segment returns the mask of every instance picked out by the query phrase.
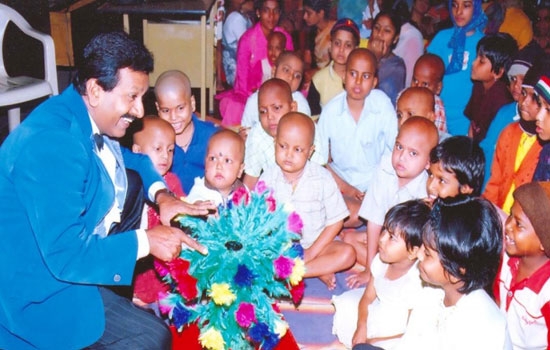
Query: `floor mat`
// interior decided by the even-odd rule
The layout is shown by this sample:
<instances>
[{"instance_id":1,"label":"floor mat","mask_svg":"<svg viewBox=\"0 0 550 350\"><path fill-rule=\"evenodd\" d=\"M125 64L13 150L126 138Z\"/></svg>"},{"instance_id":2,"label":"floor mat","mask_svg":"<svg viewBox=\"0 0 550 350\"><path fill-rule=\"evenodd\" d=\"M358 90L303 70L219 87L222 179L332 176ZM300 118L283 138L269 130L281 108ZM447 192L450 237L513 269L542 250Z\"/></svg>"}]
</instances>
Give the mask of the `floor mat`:
<instances>
[{"instance_id":1,"label":"floor mat","mask_svg":"<svg viewBox=\"0 0 550 350\"><path fill-rule=\"evenodd\" d=\"M336 274L336 288L330 292L327 288L326 285L317 278L309 278L305 280L305 290L304 297L300 305L296 308L291 304L280 303L280 308L292 331L301 349L314 350L339 350L346 349L344 345L339 342L336 336L332 334L332 327L334 312L334 308L331 302L332 296L340 294L350 289L346 286L345 279L351 272L343 272Z\"/></svg>"}]
</instances>

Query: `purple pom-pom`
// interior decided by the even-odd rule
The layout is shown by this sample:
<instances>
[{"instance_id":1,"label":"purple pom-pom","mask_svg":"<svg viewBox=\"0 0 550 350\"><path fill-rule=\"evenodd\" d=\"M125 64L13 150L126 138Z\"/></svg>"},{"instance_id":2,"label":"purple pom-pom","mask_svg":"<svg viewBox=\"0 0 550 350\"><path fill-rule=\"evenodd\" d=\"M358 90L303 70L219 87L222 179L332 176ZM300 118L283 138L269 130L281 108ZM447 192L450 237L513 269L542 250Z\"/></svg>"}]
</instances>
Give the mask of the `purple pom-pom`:
<instances>
[{"instance_id":1,"label":"purple pom-pom","mask_svg":"<svg viewBox=\"0 0 550 350\"><path fill-rule=\"evenodd\" d=\"M253 281L256 277L256 276L249 268L242 264L239 264L237 268L237 272L234 278L234 281L237 286L242 288L245 287L249 287L251 286Z\"/></svg>"},{"instance_id":2,"label":"purple pom-pom","mask_svg":"<svg viewBox=\"0 0 550 350\"><path fill-rule=\"evenodd\" d=\"M250 329L248 334L251 340L256 343L258 344L262 342L266 336L268 336L270 332L267 324L263 322L261 322L253 325Z\"/></svg>"}]
</instances>

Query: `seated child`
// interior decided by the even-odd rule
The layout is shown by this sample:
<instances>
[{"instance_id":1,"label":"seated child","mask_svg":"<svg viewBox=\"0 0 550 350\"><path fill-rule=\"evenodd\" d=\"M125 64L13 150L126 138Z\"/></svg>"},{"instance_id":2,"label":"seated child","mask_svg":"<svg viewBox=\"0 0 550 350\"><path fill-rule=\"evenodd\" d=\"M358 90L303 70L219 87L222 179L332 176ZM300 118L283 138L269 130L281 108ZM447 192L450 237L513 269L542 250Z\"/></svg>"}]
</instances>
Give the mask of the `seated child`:
<instances>
[{"instance_id":1,"label":"seated child","mask_svg":"<svg viewBox=\"0 0 550 350\"><path fill-rule=\"evenodd\" d=\"M204 177L199 177L195 178L194 184L185 200L191 203L208 200L213 202L217 206L221 206L225 207L235 191L243 185L239 178L241 177L244 167L244 159L245 147L244 142L240 136L234 131L227 129L222 129L214 133L210 139L206 151Z\"/></svg>"},{"instance_id":2,"label":"seated child","mask_svg":"<svg viewBox=\"0 0 550 350\"><path fill-rule=\"evenodd\" d=\"M314 149L315 123L305 114L291 111L281 118L275 139L275 153L276 165L266 169L260 179L273 189L273 195L278 202L292 205L303 221L302 237L300 241L304 249L305 273L304 278L318 277L326 284L329 290L334 289L336 284L335 273L349 268L355 263L355 255L353 247L335 239L342 228L344 219L349 213L334 180L328 171L322 166L309 161Z\"/></svg>"},{"instance_id":3,"label":"seated child","mask_svg":"<svg viewBox=\"0 0 550 350\"><path fill-rule=\"evenodd\" d=\"M273 77L273 72L278 58L281 53L285 50L286 44L286 37L282 32L272 31L267 37L267 57L261 60L262 74L262 83L269 79Z\"/></svg>"},{"instance_id":4,"label":"seated child","mask_svg":"<svg viewBox=\"0 0 550 350\"><path fill-rule=\"evenodd\" d=\"M550 139L550 59L545 62L544 68L539 81L536 83L534 92L538 97L539 110L536 116L537 133L539 138L544 141L549 141ZM539 155L539 160L533 179L535 181L550 181L550 142L545 142L544 146Z\"/></svg>"},{"instance_id":5,"label":"seated child","mask_svg":"<svg viewBox=\"0 0 550 350\"><path fill-rule=\"evenodd\" d=\"M185 193L189 193L195 177L204 176L204 159L208 140L217 129L212 123L200 120L194 113L195 109L195 99L191 92L191 87L189 79L182 71L171 70L163 73L158 77L155 86L156 106L159 116L170 123L176 132L176 143L172 171L179 177Z\"/></svg>"},{"instance_id":6,"label":"seated child","mask_svg":"<svg viewBox=\"0 0 550 350\"><path fill-rule=\"evenodd\" d=\"M433 122L421 117L411 117L402 125L397 136L391 157L384 157L374 176L357 215L367 221L366 246L363 232L345 233L344 241L352 244L356 248L357 262L367 268L359 274L353 274L347 278L348 286L352 288L367 283L370 277L370 264L378 249L377 245L386 213L392 206L408 200L426 197L426 183L428 176L426 171L430 166L429 158L430 152L438 143L438 132Z\"/></svg>"},{"instance_id":7,"label":"seated child","mask_svg":"<svg viewBox=\"0 0 550 350\"><path fill-rule=\"evenodd\" d=\"M484 139L488 129L498 110L504 105L513 101L511 94L506 85L506 73L512 60L518 49L515 40L507 33L488 34L480 40L477 45L477 56L472 65L471 78L474 82L470 99L464 111L465 116L470 120L470 124L468 135L478 142Z\"/></svg>"},{"instance_id":8,"label":"seated child","mask_svg":"<svg viewBox=\"0 0 550 350\"><path fill-rule=\"evenodd\" d=\"M343 85L345 76L347 59L351 51L358 46L360 38L358 28L354 21L348 18L340 18L333 26L330 33L331 39L330 50L331 62L325 67L314 74L307 94L307 98L311 111L312 116L316 116L320 115L322 108L334 97L343 91Z\"/></svg>"},{"instance_id":9,"label":"seated child","mask_svg":"<svg viewBox=\"0 0 550 350\"><path fill-rule=\"evenodd\" d=\"M397 131L397 123L395 115L395 110L389 99L382 91L375 89L377 64L374 55L368 50L364 48L357 48L350 53L346 66L345 91L339 94L324 107L318 122L318 127L322 149L320 151L325 162L330 161L326 166L334 177L350 211L350 218L344 222L345 227L358 227L363 224L357 214L359 207L370 182L383 154L389 154L393 148Z\"/></svg>"},{"instance_id":10,"label":"seated child","mask_svg":"<svg viewBox=\"0 0 550 350\"><path fill-rule=\"evenodd\" d=\"M483 148L487 158L489 152L493 157L489 175L485 174L486 178L490 175L483 193L484 197L508 214L513 203L513 191L521 185L532 181L542 147L537 137L535 115L520 110L520 103L527 99L522 93L522 83L534 87L541 74L535 74L535 70L527 69L524 61L520 64L514 63L509 70L510 80L510 87L514 100L518 101L502 107L499 111L489 130L504 117L509 123L501 132L495 146L494 142L488 142L488 137L479 144ZM513 117L517 117L519 121L511 122Z\"/></svg>"},{"instance_id":11,"label":"seated child","mask_svg":"<svg viewBox=\"0 0 550 350\"><path fill-rule=\"evenodd\" d=\"M411 117L416 116L423 117L435 123L435 96L432 91L424 87L409 87L402 91L397 97L396 110L398 121L398 128L407 120ZM439 138L439 142L451 135L438 129Z\"/></svg>"},{"instance_id":12,"label":"seated child","mask_svg":"<svg viewBox=\"0 0 550 350\"><path fill-rule=\"evenodd\" d=\"M156 116L146 116L141 119L142 128L133 134L133 140L132 151L135 153L141 153L149 156L155 168L163 177L169 190L173 192L178 198L184 194L178 177L173 173L169 171L172 164L176 136L173 127L166 121ZM166 286L159 280L154 269L152 256L139 260L136 266L136 275L134 285L134 302L141 306L152 304L158 301L158 293L166 290ZM159 214L156 207L146 204L144 210L142 217L142 228L151 228L161 224ZM150 306L155 309L154 305Z\"/></svg>"},{"instance_id":13,"label":"seated child","mask_svg":"<svg viewBox=\"0 0 550 350\"><path fill-rule=\"evenodd\" d=\"M411 87L423 87L427 88L434 93L435 101L435 121L436 126L442 133L447 133L447 129L445 112L445 108L442 100L439 96L443 86L442 82L445 71L445 66L443 61L439 56L430 53L426 53L417 60L414 67Z\"/></svg>"},{"instance_id":14,"label":"seated child","mask_svg":"<svg viewBox=\"0 0 550 350\"><path fill-rule=\"evenodd\" d=\"M550 211L550 182L531 182L520 186L515 190L513 195L515 200L505 226L505 247L506 251L495 289L495 296L507 318L510 336L514 349L547 349L549 345L550 305L550 220L548 215Z\"/></svg>"},{"instance_id":15,"label":"seated child","mask_svg":"<svg viewBox=\"0 0 550 350\"><path fill-rule=\"evenodd\" d=\"M461 194L467 195L480 196L484 173L484 166L485 162L483 152L477 143L467 136L453 136L444 140L431 150L430 155L430 163L428 171L429 176L426 184L427 190L427 200L432 203L439 198L444 198L455 197Z\"/></svg>"},{"instance_id":16,"label":"seated child","mask_svg":"<svg viewBox=\"0 0 550 350\"><path fill-rule=\"evenodd\" d=\"M246 140L245 155L245 165L243 182L249 188L253 189L262 171L275 164L274 140L276 135L278 123L282 116L291 111L296 111L296 102L292 100L292 94L289 85L283 80L277 78L273 78L263 83L258 92L258 105L260 123L251 128ZM324 164L321 156L317 152L314 152L311 160L319 164ZM316 136L314 143L318 149L319 142Z\"/></svg>"},{"instance_id":17,"label":"seated child","mask_svg":"<svg viewBox=\"0 0 550 350\"><path fill-rule=\"evenodd\" d=\"M284 51L279 57L276 62L275 68L274 77L286 81L289 85L292 92L292 97L297 106L297 111L310 116L310 109L306 99L298 89L302 80L304 64L301 58L295 52L289 51ZM241 129L246 132L253 126L259 123L258 106L258 91L255 91L248 99L246 103L241 123L242 129ZM243 135L242 131L239 133Z\"/></svg>"},{"instance_id":18,"label":"seated child","mask_svg":"<svg viewBox=\"0 0 550 350\"><path fill-rule=\"evenodd\" d=\"M378 252L374 258L371 266L372 276L367 288L358 288L333 297L332 301L335 307L333 331L348 349L353 345L366 342L389 349L404 332L406 328L410 311L422 289L422 285L417 266L417 253L422 243L422 228L427 221L430 213L430 207L420 199L407 201L396 205L386 213L382 231L378 244Z\"/></svg>"},{"instance_id":19,"label":"seated child","mask_svg":"<svg viewBox=\"0 0 550 350\"><path fill-rule=\"evenodd\" d=\"M436 201L422 235L423 244L418 253L420 276L424 282L434 287L425 287L413 308L405 333L399 342L393 349L511 349L505 315L501 312L489 294L499 268L503 246L502 226L497 213L491 203L481 198L468 196L459 196Z\"/></svg>"}]
</instances>

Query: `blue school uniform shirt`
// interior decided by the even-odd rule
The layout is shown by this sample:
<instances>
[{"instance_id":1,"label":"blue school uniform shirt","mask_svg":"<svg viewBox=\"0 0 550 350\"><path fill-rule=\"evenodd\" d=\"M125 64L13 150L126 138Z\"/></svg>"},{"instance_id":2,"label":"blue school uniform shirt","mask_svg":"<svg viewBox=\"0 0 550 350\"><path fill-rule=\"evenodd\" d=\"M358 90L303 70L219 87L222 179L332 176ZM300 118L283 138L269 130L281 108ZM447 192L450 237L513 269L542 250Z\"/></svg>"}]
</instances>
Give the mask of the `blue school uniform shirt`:
<instances>
[{"instance_id":1,"label":"blue school uniform shirt","mask_svg":"<svg viewBox=\"0 0 550 350\"><path fill-rule=\"evenodd\" d=\"M172 172L176 174L180 180L185 194L188 194L193 186L195 177L200 177L204 176L204 161L206 154L207 145L210 138L218 129L213 123L200 120L194 113L192 119L194 126L194 131L191 141L186 152L179 146L175 147L173 159Z\"/></svg>"}]
</instances>

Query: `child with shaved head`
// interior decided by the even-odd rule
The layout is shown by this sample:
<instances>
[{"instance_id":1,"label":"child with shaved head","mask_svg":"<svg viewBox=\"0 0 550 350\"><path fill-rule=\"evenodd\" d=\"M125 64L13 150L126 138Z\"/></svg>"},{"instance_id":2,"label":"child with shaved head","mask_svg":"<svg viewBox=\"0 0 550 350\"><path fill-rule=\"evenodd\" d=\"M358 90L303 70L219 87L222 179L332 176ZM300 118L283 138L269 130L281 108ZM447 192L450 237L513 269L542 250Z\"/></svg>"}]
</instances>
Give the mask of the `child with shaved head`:
<instances>
[{"instance_id":1,"label":"child with shaved head","mask_svg":"<svg viewBox=\"0 0 550 350\"><path fill-rule=\"evenodd\" d=\"M209 140L205 160L205 176L195 178L194 185L186 199L186 201L193 203L197 201L203 201L210 200L217 206L226 206L235 191L243 185L239 178L241 177L244 167L244 159L245 147L244 142L240 136L234 131L227 129L221 129L214 134Z\"/></svg>"},{"instance_id":2,"label":"child with shaved head","mask_svg":"<svg viewBox=\"0 0 550 350\"><path fill-rule=\"evenodd\" d=\"M423 198L427 197L426 188L426 182L428 178L427 170L430 165L430 152L438 143L438 131L433 122L423 117L414 116L405 121L399 130L391 156L387 156L383 158L375 174L359 210L358 215L367 222L366 241L363 233L362 240L350 241L351 235L346 234L345 241L355 245L358 262L366 267L365 271L349 276L347 280L350 287L354 287L365 284L370 278L370 264L377 251L380 234L386 212L393 206L404 201Z\"/></svg>"},{"instance_id":3,"label":"child with shaved head","mask_svg":"<svg viewBox=\"0 0 550 350\"><path fill-rule=\"evenodd\" d=\"M409 87L402 91L397 98L396 108L396 112L398 120L398 127L400 127L405 121L414 116L423 117L435 123L435 96L432 91L425 87ZM440 142L444 139L448 138L450 135L442 130L438 129Z\"/></svg>"},{"instance_id":4,"label":"child with shaved head","mask_svg":"<svg viewBox=\"0 0 550 350\"><path fill-rule=\"evenodd\" d=\"M157 171L164 179L169 190L173 192L177 197L181 197L184 193L180 182L177 176L169 170L172 165L176 135L172 125L166 121L156 116L149 115L141 119L142 127L133 134L133 139L132 152L139 153L148 155ZM158 293L167 290L165 286L158 278L154 270L152 257L141 259L136 266L136 274L134 286L134 302L139 305L150 305L158 301ZM146 204L144 210L142 217L142 228L151 228L161 224L159 213L155 207ZM152 309L158 309L154 305Z\"/></svg>"},{"instance_id":5,"label":"child with shaved head","mask_svg":"<svg viewBox=\"0 0 550 350\"><path fill-rule=\"evenodd\" d=\"M155 86L156 107L160 118L164 119L172 125L176 134L176 147L174 151L174 158L172 171L178 176L186 193L188 193L193 185L195 177L200 177L204 175L204 159L208 140L217 129L212 123L200 120L195 114L195 99L191 91L191 82L186 74L177 70L171 70L163 73L158 77Z\"/></svg>"},{"instance_id":6,"label":"child with shaved head","mask_svg":"<svg viewBox=\"0 0 550 350\"><path fill-rule=\"evenodd\" d=\"M314 151L315 124L307 115L297 112L291 112L282 117L278 125L275 140L275 153L276 165L265 170L260 179L273 189L275 198L278 202L289 203L300 216L303 222L303 226L301 243L305 250L304 255L306 267L305 277L319 277L331 291L336 285L335 273L349 268L355 263L355 252L352 246L340 241L334 240L343 226L343 221L349 214L347 207L335 181L329 171L320 165L308 161Z\"/></svg>"},{"instance_id":7,"label":"child with shaved head","mask_svg":"<svg viewBox=\"0 0 550 350\"><path fill-rule=\"evenodd\" d=\"M438 129L442 132L447 133L445 109L442 101L439 96L442 90L443 86L442 82L445 71L445 65L442 59L437 55L430 53L426 53L417 60L414 67L411 87L425 87L434 93L435 101L435 117L434 121Z\"/></svg>"},{"instance_id":8,"label":"child with shaved head","mask_svg":"<svg viewBox=\"0 0 550 350\"><path fill-rule=\"evenodd\" d=\"M270 166L275 164L274 149L274 140L276 136L278 124L283 115L292 111L296 111L296 103L293 99L291 89L288 83L282 79L272 78L261 85L258 94L258 104L259 118L260 122L252 127L246 139L245 164L245 175L243 181L248 188L253 188L262 172ZM323 158L316 152L312 155L312 160L319 164L323 164ZM314 144L318 144L317 140Z\"/></svg>"}]
</instances>

